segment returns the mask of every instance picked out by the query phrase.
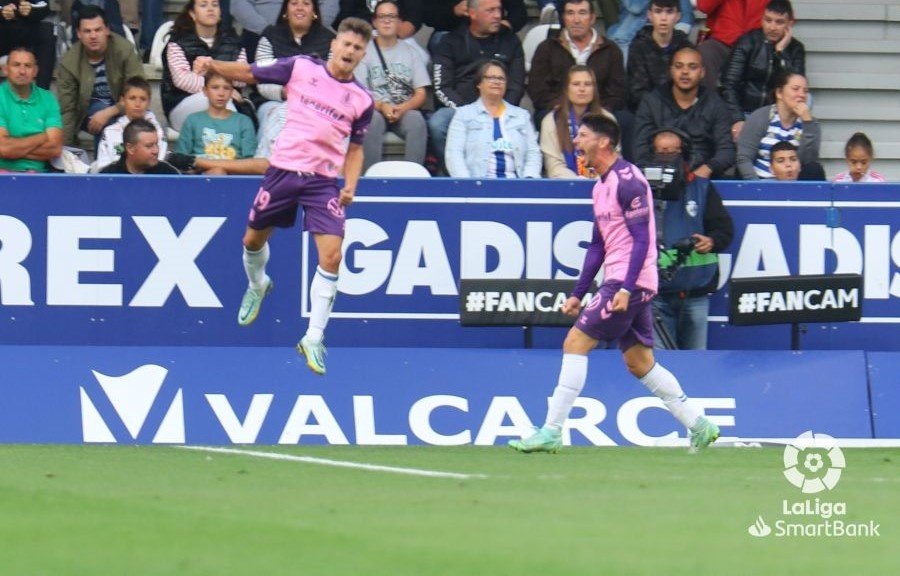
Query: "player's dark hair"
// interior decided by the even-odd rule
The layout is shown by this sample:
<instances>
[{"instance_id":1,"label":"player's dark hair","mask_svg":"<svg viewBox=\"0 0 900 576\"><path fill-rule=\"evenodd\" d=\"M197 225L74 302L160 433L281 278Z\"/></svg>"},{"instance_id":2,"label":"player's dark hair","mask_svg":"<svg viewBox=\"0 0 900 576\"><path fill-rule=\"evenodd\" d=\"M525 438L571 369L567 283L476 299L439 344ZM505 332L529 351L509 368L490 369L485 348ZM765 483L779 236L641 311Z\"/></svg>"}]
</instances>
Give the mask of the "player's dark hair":
<instances>
[{"instance_id":1,"label":"player's dark hair","mask_svg":"<svg viewBox=\"0 0 900 576\"><path fill-rule=\"evenodd\" d=\"M618 124L613 120L601 114L592 113L588 113L581 119L581 125L586 127L593 132L599 135L604 136L610 139L610 148L614 149L618 146L620 138L620 130Z\"/></svg>"},{"instance_id":2,"label":"player's dark hair","mask_svg":"<svg viewBox=\"0 0 900 576\"><path fill-rule=\"evenodd\" d=\"M126 94L129 90L133 89L142 90L150 97L152 91L149 82L141 76L133 76L126 79L123 85L122 91L122 95Z\"/></svg>"},{"instance_id":3,"label":"player's dark hair","mask_svg":"<svg viewBox=\"0 0 900 576\"><path fill-rule=\"evenodd\" d=\"M123 142L126 144L137 144L140 133L150 133L157 134L157 131L153 124L144 119L136 119L127 124L123 132Z\"/></svg>"},{"instance_id":4,"label":"player's dark hair","mask_svg":"<svg viewBox=\"0 0 900 576\"><path fill-rule=\"evenodd\" d=\"M337 30L337 34L340 34L344 32L350 32L358 35L362 37L367 44L370 40L372 35L372 28L370 24L364 20L354 17L349 17L342 20Z\"/></svg>"},{"instance_id":5,"label":"player's dark hair","mask_svg":"<svg viewBox=\"0 0 900 576\"><path fill-rule=\"evenodd\" d=\"M770 0L764 10L787 16L790 20L794 20L794 12L790 0Z\"/></svg>"},{"instance_id":6,"label":"player's dark hair","mask_svg":"<svg viewBox=\"0 0 900 576\"><path fill-rule=\"evenodd\" d=\"M851 149L859 147L864 149L864 150L870 157L874 157L874 148L872 142L864 132L855 132L848 140L845 146L845 156L849 155Z\"/></svg>"}]
</instances>

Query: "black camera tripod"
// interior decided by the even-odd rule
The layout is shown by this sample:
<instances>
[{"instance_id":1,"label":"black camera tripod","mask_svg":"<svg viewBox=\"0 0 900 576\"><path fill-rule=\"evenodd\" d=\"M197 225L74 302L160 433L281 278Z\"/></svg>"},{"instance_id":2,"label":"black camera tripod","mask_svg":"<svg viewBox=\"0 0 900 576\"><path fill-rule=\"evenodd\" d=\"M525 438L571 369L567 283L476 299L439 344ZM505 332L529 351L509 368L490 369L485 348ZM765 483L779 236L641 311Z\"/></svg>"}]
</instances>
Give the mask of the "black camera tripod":
<instances>
[{"instance_id":1,"label":"black camera tripod","mask_svg":"<svg viewBox=\"0 0 900 576\"><path fill-rule=\"evenodd\" d=\"M679 349L676 343L662 321L660 314L654 311L653 314L653 326L654 330L658 336L663 349L670 350L677 350Z\"/></svg>"}]
</instances>

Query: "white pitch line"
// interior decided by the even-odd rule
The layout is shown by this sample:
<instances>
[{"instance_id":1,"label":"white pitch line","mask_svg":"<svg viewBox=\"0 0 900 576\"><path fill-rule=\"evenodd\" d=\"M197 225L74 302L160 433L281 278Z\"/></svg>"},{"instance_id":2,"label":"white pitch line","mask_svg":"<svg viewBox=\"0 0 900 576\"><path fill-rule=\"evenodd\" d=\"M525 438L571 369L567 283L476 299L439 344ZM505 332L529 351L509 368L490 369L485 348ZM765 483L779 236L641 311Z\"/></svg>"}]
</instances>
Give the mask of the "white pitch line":
<instances>
[{"instance_id":1,"label":"white pitch line","mask_svg":"<svg viewBox=\"0 0 900 576\"><path fill-rule=\"evenodd\" d=\"M180 448L205 452L249 456L276 460L298 462L335 467L357 469L380 472L438 478L446 478L463 480L476 479L486 479L489 475L481 474L471 474L435 471L422 469L387 466L336 460L305 456L298 456L280 453L236 449L204 446L178 446Z\"/></svg>"}]
</instances>

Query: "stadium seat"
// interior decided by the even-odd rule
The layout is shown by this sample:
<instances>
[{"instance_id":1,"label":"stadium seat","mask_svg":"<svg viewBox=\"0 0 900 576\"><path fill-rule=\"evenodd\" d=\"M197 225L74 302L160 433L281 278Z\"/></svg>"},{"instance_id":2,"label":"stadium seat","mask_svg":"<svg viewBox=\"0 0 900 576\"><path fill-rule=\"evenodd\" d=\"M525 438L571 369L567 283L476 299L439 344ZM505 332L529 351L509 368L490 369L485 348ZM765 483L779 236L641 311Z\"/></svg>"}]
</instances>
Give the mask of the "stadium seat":
<instances>
[{"instance_id":1,"label":"stadium seat","mask_svg":"<svg viewBox=\"0 0 900 576\"><path fill-rule=\"evenodd\" d=\"M163 51L168 40L174 21L167 21L162 24L155 34L151 45L150 54L148 59L150 64L160 71L163 67L162 58Z\"/></svg>"},{"instance_id":2,"label":"stadium seat","mask_svg":"<svg viewBox=\"0 0 900 576\"><path fill-rule=\"evenodd\" d=\"M529 30L524 39L522 44L525 58L525 68L526 72L530 71L531 61L538 45L546 38L551 28L558 29L558 25L541 24L535 26Z\"/></svg>"},{"instance_id":3,"label":"stadium seat","mask_svg":"<svg viewBox=\"0 0 900 576\"><path fill-rule=\"evenodd\" d=\"M407 161L382 161L376 163L369 167L365 174L366 177L396 178L426 178L431 176L427 169L423 165Z\"/></svg>"},{"instance_id":4,"label":"stadium seat","mask_svg":"<svg viewBox=\"0 0 900 576\"><path fill-rule=\"evenodd\" d=\"M137 48L136 41L134 37L133 33L128 26L123 26L124 33L124 37L135 47L135 51L137 52Z\"/></svg>"}]
</instances>

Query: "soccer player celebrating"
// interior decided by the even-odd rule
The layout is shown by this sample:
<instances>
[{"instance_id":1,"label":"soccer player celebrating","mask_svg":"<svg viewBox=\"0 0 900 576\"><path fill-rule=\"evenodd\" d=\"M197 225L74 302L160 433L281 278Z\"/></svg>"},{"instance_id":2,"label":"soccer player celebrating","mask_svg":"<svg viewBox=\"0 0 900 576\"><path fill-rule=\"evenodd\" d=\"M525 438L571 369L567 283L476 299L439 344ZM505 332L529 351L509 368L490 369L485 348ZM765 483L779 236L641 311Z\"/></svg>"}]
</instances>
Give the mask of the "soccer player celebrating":
<instances>
[{"instance_id":1,"label":"soccer player celebrating","mask_svg":"<svg viewBox=\"0 0 900 576\"><path fill-rule=\"evenodd\" d=\"M704 448L720 436L718 427L705 418L701 410L687 398L675 376L655 361L652 345L652 301L658 286L656 237L651 190L645 178L636 167L618 156L615 150L620 138L618 124L601 115L589 114L584 117L573 142L576 149L583 154L586 165L601 175L593 189L594 229L581 274L574 291L563 306L563 313L578 317L583 296L605 261L604 283L570 330L563 345L563 358L558 383L550 400L545 424L528 438L508 442L511 447L522 452L557 452L561 446L561 428L586 381L588 361L587 355L602 340L617 340L627 369L663 402L676 419L690 430L690 441L692 452Z\"/></svg>"},{"instance_id":2,"label":"soccer player celebrating","mask_svg":"<svg viewBox=\"0 0 900 576\"><path fill-rule=\"evenodd\" d=\"M233 80L248 83L272 83L284 85L288 104L287 121L276 141L269 167L252 205L245 235L243 260L249 283L238 314L238 324L245 326L256 320L263 298L272 290L273 282L264 272L269 255L268 239L275 227L291 228L296 221L298 205L304 207L303 227L313 234L318 254L318 266L310 287L311 311L308 330L296 347L305 356L309 368L318 374L326 374L324 334L336 293L345 223L345 209L353 200L363 163L363 140L372 116L374 104L366 89L354 80L353 71L364 55L371 36L371 25L357 18L347 18L340 23L337 35L331 42L331 56L327 63L307 56L298 56L258 62L252 65L241 62L226 62L200 57L201 75L211 70ZM343 165L344 186L339 190L336 179Z\"/></svg>"}]
</instances>

